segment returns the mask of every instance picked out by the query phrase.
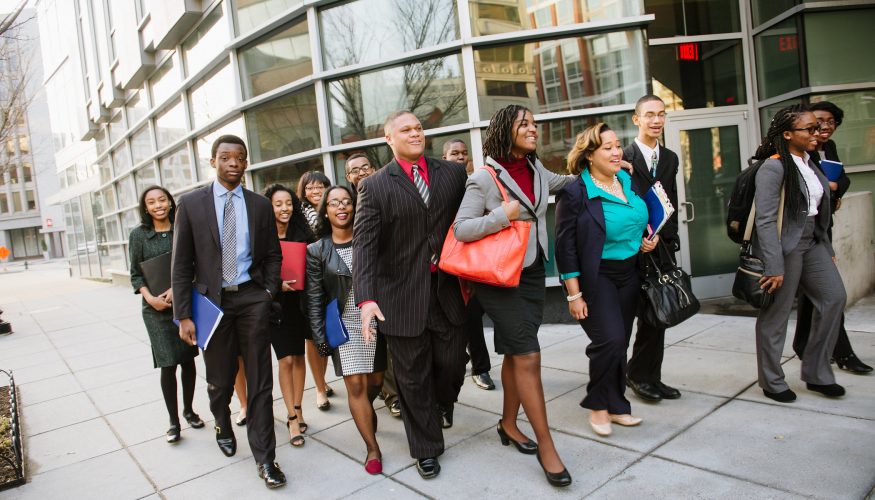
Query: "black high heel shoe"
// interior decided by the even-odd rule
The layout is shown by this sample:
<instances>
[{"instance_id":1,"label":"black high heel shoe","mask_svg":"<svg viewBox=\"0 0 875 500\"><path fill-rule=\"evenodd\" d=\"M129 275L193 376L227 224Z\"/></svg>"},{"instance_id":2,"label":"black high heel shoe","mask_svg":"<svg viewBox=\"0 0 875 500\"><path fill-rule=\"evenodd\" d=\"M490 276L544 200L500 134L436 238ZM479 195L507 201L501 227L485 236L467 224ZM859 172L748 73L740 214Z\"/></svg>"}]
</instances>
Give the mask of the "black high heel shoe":
<instances>
[{"instance_id":1,"label":"black high heel shoe","mask_svg":"<svg viewBox=\"0 0 875 500\"><path fill-rule=\"evenodd\" d=\"M569 486L572 482L572 478L565 467L560 473L551 473L545 469L539 453L537 453L537 459L545 474L547 480L552 486L561 487Z\"/></svg>"},{"instance_id":2,"label":"black high heel shoe","mask_svg":"<svg viewBox=\"0 0 875 500\"><path fill-rule=\"evenodd\" d=\"M853 373L860 374L869 373L873 371L873 367L865 364L853 353L845 357L837 358L834 361L839 368Z\"/></svg>"},{"instance_id":3,"label":"black high heel shoe","mask_svg":"<svg viewBox=\"0 0 875 500\"><path fill-rule=\"evenodd\" d=\"M511 443L513 443L517 450L521 453L530 455L538 453L538 447L537 443L531 440L524 442L517 441L509 437L502 427L501 421L500 419L496 427L501 442L503 446L507 446Z\"/></svg>"}]
</instances>

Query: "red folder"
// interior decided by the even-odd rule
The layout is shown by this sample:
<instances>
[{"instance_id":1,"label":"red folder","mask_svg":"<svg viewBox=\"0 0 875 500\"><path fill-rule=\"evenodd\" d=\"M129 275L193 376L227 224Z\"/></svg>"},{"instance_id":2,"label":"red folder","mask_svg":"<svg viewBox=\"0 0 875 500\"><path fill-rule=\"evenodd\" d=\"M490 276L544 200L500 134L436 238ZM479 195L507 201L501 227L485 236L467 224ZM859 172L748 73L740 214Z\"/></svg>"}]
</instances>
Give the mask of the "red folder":
<instances>
[{"instance_id":1,"label":"red folder","mask_svg":"<svg viewBox=\"0 0 875 500\"><path fill-rule=\"evenodd\" d=\"M299 291L304 290L305 285L306 263L306 252L307 244L299 242L292 242L280 241L283 258L281 268L281 280L286 281L295 280L295 283L291 284L291 289Z\"/></svg>"}]
</instances>

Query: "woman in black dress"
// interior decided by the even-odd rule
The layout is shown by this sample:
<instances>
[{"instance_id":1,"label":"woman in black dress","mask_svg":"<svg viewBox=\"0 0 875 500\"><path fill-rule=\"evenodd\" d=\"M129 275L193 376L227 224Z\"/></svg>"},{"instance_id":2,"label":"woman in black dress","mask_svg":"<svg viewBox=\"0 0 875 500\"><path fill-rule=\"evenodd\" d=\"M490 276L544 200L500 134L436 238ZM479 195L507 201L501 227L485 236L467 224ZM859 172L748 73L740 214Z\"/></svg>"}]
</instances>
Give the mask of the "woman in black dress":
<instances>
[{"instance_id":1,"label":"woman in black dress","mask_svg":"<svg viewBox=\"0 0 875 500\"><path fill-rule=\"evenodd\" d=\"M301 298L303 293L292 289L293 281L282 281L282 293L275 299L282 309L276 318L272 317L270 326L271 340L279 365L278 376L282 394L289 415L287 423L290 435L290 443L294 446L302 446L307 425L303 420L302 403L306 375L305 350L305 338L311 338L310 326L303 312ZM314 242L315 238L302 212L300 199L288 188L279 184L273 184L265 189L263 195L270 200L273 207L278 235L280 241L308 244Z\"/></svg>"},{"instance_id":2,"label":"woman in black dress","mask_svg":"<svg viewBox=\"0 0 875 500\"><path fill-rule=\"evenodd\" d=\"M154 366L161 369L161 388L169 416L170 424L166 437L168 443L177 443L180 438L180 423L178 413L176 375L177 366L181 366L181 377L183 393L183 416L192 428L204 428L204 423L192 408L196 374L194 359L198 354L197 348L186 344L179 338L178 327L172 322L172 290L151 290L141 269L141 263L158 256L171 252L173 235L172 230L173 219L176 206L173 197L164 187L150 186L141 194L139 202L141 225L132 230L129 239L130 260L131 264L130 275L134 292L142 295L142 315L150 339Z\"/></svg>"}]
</instances>

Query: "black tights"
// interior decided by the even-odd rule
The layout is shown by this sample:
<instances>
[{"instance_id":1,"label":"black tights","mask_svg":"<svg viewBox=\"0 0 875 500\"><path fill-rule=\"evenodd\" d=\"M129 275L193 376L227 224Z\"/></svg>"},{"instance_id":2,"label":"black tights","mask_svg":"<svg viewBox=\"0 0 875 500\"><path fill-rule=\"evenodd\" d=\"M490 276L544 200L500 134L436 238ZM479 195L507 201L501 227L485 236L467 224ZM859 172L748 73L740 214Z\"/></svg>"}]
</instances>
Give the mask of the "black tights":
<instances>
[{"instance_id":1,"label":"black tights","mask_svg":"<svg viewBox=\"0 0 875 500\"><path fill-rule=\"evenodd\" d=\"M177 366L181 366L181 376L184 408L183 413L191 413L192 407L196 377L196 369L194 359L188 361L177 365L161 368L161 386L164 399L170 418L170 423L178 425L179 421L177 395L176 370Z\"/></svg>"}]
</instances>

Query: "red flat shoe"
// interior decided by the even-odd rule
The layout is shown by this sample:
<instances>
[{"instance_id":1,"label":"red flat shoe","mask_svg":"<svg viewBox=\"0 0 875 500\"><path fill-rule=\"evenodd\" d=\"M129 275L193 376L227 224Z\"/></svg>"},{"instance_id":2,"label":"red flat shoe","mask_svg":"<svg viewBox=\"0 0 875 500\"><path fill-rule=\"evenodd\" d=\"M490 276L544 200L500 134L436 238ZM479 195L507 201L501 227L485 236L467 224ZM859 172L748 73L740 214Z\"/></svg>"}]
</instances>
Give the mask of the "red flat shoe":
<instances>
[{"instance_id":1,"label":"red flat shoe","mask_svg":"<svg viewBox=\"0 0 875 500\"><path fill-rule=\"evenodd\" d=\"M372 475L376 475L382 473L382 461L378 458L368 460L364 467L367 472Z\"/></svg>"}]
</instances>

